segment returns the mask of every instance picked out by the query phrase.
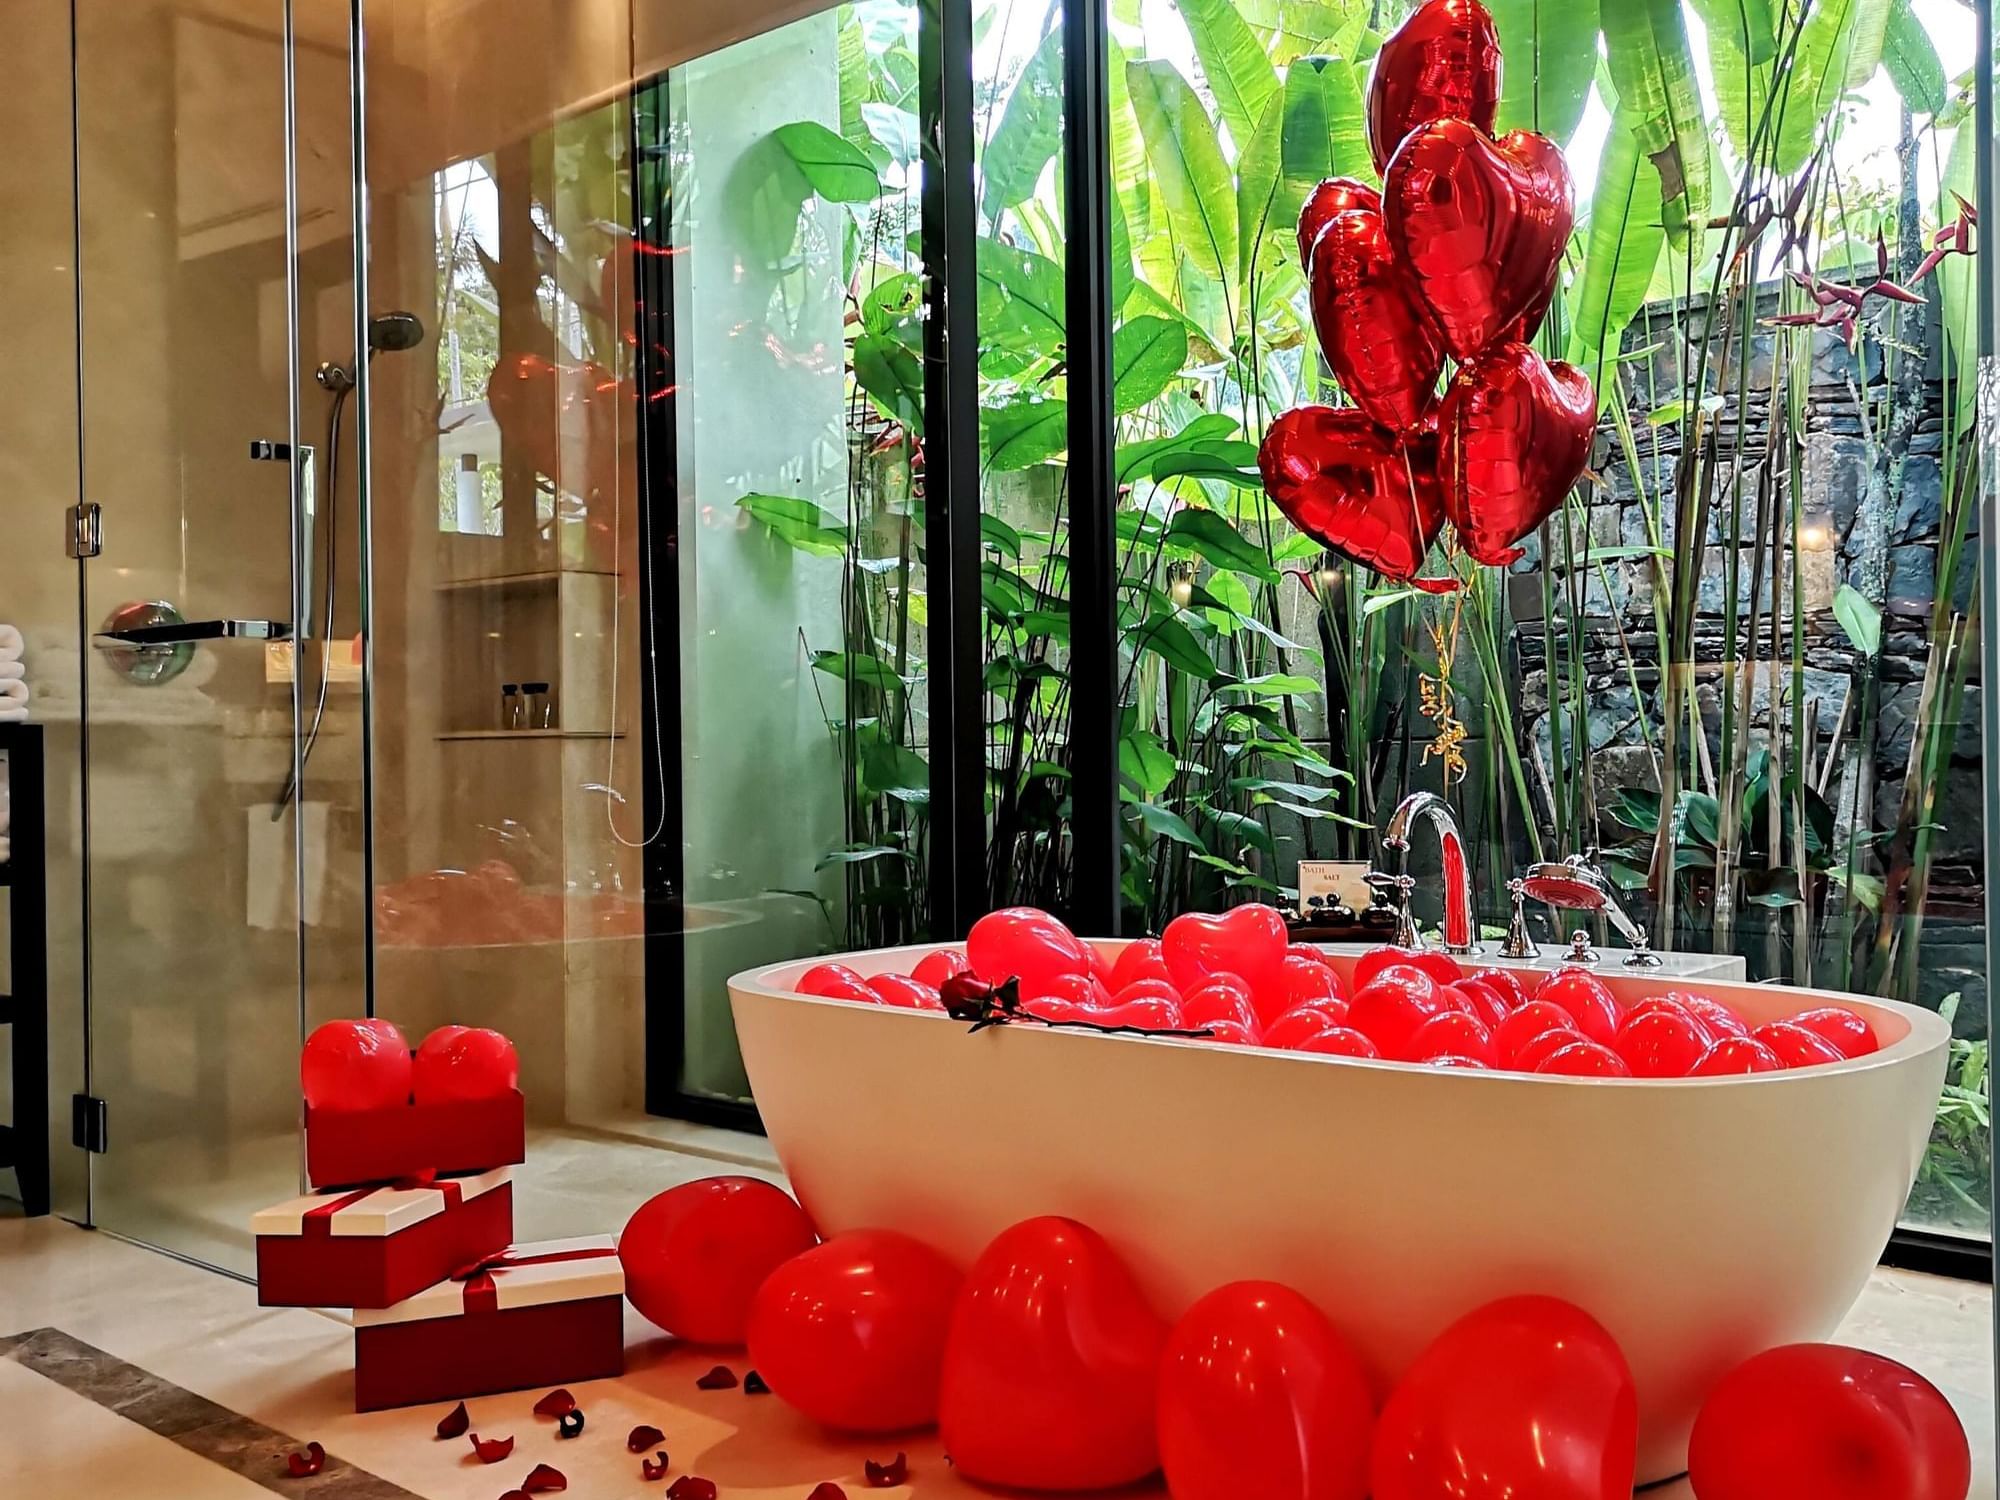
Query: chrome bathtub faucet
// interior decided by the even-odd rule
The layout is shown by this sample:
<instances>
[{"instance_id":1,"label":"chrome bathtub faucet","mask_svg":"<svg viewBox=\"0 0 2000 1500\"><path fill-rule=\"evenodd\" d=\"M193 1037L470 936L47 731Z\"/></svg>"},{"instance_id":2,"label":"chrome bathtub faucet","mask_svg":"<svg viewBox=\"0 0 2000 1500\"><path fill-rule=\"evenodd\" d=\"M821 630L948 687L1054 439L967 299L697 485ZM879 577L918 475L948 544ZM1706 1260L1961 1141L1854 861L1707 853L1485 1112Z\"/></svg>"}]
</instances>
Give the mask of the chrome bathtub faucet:
<instances>
[{"instance_id":1,"label":"chrome bathtub faucet","mask_svg":"<svg viewBox=\"0 0 2000 1500\"><path fill-rule=\"evenodd\" d=\"M1412 826L1422 816L1437 830L1440 843L1444 892L1443 928L1444 951L1455 956L1476 955L1481 951L1475 935L1472 874L1461 832L1447 803L1435 793L1420 790L1405 797L1392 813L1382 839L1383 850L1395 856L1395 871L1390 874L1370 872L1370 884L1394 893L1398 901L1397 946L1414 950L1422 946L1411 910L1411 896L1415 883L1407 870Z\"/></svg>"}]
</instances>

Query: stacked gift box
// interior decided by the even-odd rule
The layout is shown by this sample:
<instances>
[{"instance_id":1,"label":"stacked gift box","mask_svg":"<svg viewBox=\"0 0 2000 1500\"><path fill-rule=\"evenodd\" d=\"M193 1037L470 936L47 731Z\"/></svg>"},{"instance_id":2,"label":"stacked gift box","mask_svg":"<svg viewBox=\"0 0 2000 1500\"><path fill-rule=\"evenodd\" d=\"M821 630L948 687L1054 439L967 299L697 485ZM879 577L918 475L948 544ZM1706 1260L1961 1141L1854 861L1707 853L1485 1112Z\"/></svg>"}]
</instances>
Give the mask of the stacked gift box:
<instances>
[{"instance_id":1,"label":"stacked gift box","mask_svg":"<svg viewBox=\"0 0 2000 1500\"><path fill-rule=\"evenodd\" d=\"M514 1244L512 1169L525 1159L525 1104L513 1083L484 1097L376 1102L355 1108L314 1107L309 1064L305 1121L307 1194L256 1213L252 1220L260 1305L352 1308L355 1329L356 1409L364 1411L622 1374L623 1272L611 1237Z\"/></svg>"}]
</instances>

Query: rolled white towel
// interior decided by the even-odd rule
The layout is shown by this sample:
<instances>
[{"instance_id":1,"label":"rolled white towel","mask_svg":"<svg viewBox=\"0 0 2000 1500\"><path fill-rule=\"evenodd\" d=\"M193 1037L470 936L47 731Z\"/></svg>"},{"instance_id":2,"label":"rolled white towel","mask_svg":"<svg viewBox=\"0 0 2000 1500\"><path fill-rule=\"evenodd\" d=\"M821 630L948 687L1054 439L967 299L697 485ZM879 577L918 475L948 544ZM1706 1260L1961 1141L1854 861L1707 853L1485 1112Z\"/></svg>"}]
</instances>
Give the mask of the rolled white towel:
<instances>
[{"instance_id":1,"label":"rolled white towel","mask_svg":"<svg viewBox=\"0 0 2000 1500\"><path fill-rule=\"evenodd\" d=\"M0 661L19 661L24 654L25 644L22 634L18 628L10 624L0 624Z\"/></svg>"},{"instance_id":2,"label":"rolled white towel","mask_svg":"<svg viewBox=\"0 0 2000 1500\"><path fill-rule=\"evenodd\" d=\"M21 661L0 661L0 680L15 680L24 679L26 674L25 664Z\"/></svg>"},{"instance_id":3,"label":"rolled white towel","mask_svg":"<svg viewBox=\"0 0 2000 1500\"><path fill-rule=\"evenodd\" d=\"M27 682L22 679L0 680L0 722L24 722L29 716L30 691Z\"/></svg>"}]
</instances>

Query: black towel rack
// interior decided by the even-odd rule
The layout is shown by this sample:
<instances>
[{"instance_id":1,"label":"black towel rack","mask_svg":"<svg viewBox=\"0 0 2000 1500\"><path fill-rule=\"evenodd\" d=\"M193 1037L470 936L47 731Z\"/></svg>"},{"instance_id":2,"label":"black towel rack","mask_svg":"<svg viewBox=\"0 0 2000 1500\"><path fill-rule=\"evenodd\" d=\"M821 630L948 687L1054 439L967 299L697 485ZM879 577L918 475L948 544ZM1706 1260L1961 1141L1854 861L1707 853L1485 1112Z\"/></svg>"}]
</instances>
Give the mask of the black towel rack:
<instances>
[{"instance_id":1,"label":"black towel rack","mask_svg":"<svg viewBox=\"0 0 2000 1500\"><path fill-rule=\"evenodd\" d=\"M48 1018L47 887L44 744L42 725L0 722L0 756L6 759L11 802L11 855L0 866L0 892L9 900L9 990L0 993L0 1023L11 1030L13 1122L0 1127L0 1169L13 1167L26 1213L34 1217L50 1211L50 1162L48 1120Z\"/></svg>"}]
</instances>

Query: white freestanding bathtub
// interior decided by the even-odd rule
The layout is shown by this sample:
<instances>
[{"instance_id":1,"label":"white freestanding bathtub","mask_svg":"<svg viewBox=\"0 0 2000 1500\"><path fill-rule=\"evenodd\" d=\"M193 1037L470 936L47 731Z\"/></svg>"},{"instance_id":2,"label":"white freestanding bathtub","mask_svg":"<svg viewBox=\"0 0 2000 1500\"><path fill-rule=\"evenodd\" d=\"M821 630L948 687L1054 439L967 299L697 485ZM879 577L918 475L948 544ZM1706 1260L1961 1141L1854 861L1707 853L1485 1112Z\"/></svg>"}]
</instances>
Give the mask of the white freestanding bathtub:
<instances>
[{"instance_id":1,"label":"white freestanding bathtub","mask_svg":"<svg viewBox=\"0 0 2000 1500\"><path fill-rule=\"evenodd\" d=\"M1231 1280L1266 1277L1297 1288L1348 1333L1384 1387L1452 1320L1490 1299L1532 1291L1564 1297L1590 1311L1618 1338L1635 1374L1641 1407L1638 1479L1648 1483L1683 1471L1688 1434L1704 1393L1737 1362L1776 1343L1827 1338L1855 1300L1893 1229L1921 1161L1945 1069L1949 1027L1924 1009L1830 992L1696 980L1755 1025L1821 1003L1844 1003L1869 1018L1883 1046L1870 1057L1811 1070L1698 1080L1602 1080L1449 1070L1017 1025L980 1031L936 1014L798 996L790 988L815 959L757 968L730 981L735 1021L750 1080L773 1145L801 1200L824 1234L871 1226L905 1230L966 1265L1003 1228L1034 1215L1068 1214L1096 1228L1128 1258L1162 1314L1172 1319L1204 1293ZM837 955L863 975L909 969L928 947ZM1607 967L1601 975L1627 1003L1691 981L1641 977Z\"/></svg>"}]
</instances>

